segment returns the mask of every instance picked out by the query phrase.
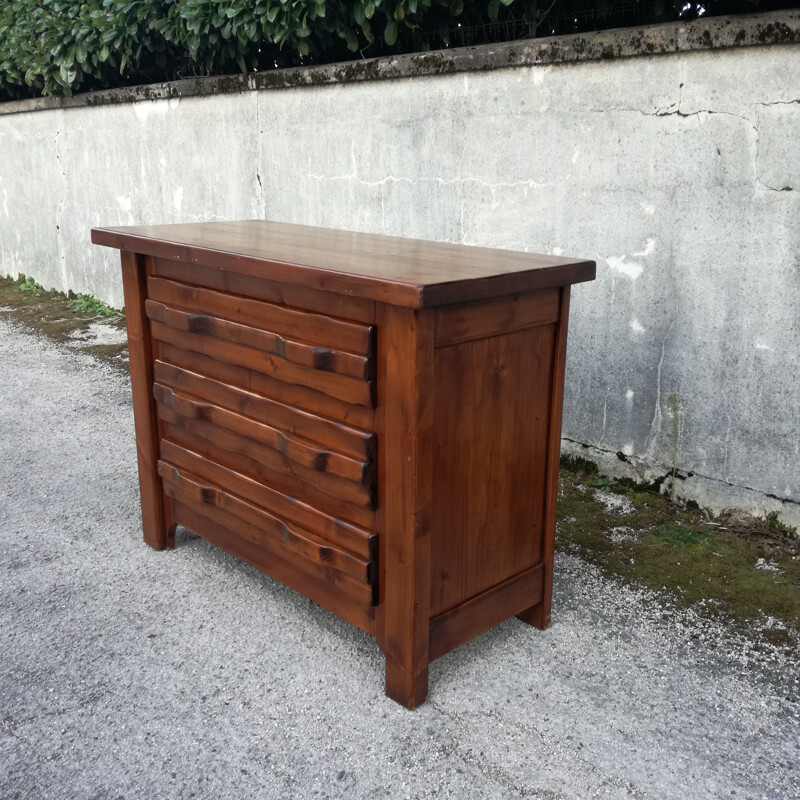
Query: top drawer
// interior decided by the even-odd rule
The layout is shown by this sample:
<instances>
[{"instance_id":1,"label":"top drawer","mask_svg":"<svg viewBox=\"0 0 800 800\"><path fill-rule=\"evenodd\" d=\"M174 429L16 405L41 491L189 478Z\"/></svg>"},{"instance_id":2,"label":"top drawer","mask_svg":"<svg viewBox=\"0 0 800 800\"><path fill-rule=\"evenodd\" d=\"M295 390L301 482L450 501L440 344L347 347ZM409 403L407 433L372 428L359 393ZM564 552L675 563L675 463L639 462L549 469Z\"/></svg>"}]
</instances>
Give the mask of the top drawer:
<instances>
[{"instance_id":1,"label":"top drawer","mask_svg":"<svg viewBox=\"0 0 800 800\"><path fill-rule=\"evenodd\" d=\"M151 278L148 282L147 316L151 320L154 338L266 374L286 383L316 390L344 402L374 407L373 327L239 297L159 278Z\"/></svg>"}]
</instances>

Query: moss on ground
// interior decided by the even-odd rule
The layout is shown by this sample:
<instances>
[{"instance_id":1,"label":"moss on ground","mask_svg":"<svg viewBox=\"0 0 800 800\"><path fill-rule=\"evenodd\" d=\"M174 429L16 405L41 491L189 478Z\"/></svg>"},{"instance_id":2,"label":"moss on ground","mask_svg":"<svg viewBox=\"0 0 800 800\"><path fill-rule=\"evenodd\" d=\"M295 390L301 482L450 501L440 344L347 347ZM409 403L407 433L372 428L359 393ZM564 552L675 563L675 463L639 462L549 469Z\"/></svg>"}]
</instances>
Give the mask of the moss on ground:
<instances>
[{"instance_id":1,"label":"moss on ground","mask_svg":"<svg viewBox=\"0 0 800 800\"><path fill-rule=\"evenodd\" d=\"M599 566L607 574L619 575L655 590L669 590L681 605L695 605L722 615L741 628L779 644L796 641L800 624L800 541L793 529L781 524L774 516L762 520L742 515L713 516L704 510L678 506L654 489L599 475L595 466L565 458L561 469L557 547L570 551Z\"/></svg>"},{"instance_id":2,"label":"moss on ground","mask_svg":"<svg viewBox=\"0 0 800 800\"><path fill-rule=\"evenodd\" d=\"M126 340L113 344L92 344L81 338L89 335L91 326L98 323L125 331L125 315L115 311L96 299L85 295L65 294L52 290L45 290L31 279L21 276L16 280L0 276L0 308L4 309L3 316L22 326L63 344L80 344L80 350L89 353L123 371L128 371L128 353Z\"/></svg>"}]
</instances>

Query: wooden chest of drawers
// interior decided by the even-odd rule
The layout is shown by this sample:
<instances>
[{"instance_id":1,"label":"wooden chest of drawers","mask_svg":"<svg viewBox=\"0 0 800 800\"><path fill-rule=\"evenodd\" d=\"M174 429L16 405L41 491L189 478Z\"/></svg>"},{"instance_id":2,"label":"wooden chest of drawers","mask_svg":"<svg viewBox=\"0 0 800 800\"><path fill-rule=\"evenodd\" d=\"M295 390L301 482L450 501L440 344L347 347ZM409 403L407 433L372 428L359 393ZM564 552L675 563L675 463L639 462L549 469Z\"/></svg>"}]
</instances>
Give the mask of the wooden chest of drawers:
<instances>
[{"instance_id":1,"label":"wooden chest of drawers","mask_svg":"<svg viewBox=\"0 0 800 800\"><path fill-rule=\"evenodd\" d=\"M594 278L594 262L384 237L257 221L92 230L93 242L121 249L145 541L157 549L172 547L177 523L203 536L375 636L386 656L386 694L410 708L425 700L429 662L514 614L540 628L549 624L562 395L570 284Z\"/></svg>"}]
</instances>

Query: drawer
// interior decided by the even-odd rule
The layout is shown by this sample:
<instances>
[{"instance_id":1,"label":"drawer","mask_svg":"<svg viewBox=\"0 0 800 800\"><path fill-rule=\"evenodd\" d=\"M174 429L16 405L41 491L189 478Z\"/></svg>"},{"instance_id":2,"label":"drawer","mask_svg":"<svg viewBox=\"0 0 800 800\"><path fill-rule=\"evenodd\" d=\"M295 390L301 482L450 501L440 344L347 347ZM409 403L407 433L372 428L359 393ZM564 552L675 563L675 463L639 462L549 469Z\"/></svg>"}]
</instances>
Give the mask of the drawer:
<instances>
[{"instance_id":1,"label":"drawer","mask_svg":"<svg viewBox=\"0 0 800 800\"><path fill-rule=\"evenodd\" d=\"M336 532L337 540L322 533L326 527L322 520L313 520L314 510L307 507L291 519L252 502L253 486L249 487L250 498L242 497L231 489L219 485L177 466L162 458L157 465L166 497L170 498L175 521L244 560L290 587L368 631L372 630L377 599L377 576L376 549L369 534L358 537L353 529L347 533L353 550L346 548ZM248 493L247 479L230 471L222 480ZM168 448L164 455L175 455L186 463L194 462L202 469L202 459L189 451L180 453ZM317 530L305 527L297 520L304 512Z\"/></svg>"}]
</instances>

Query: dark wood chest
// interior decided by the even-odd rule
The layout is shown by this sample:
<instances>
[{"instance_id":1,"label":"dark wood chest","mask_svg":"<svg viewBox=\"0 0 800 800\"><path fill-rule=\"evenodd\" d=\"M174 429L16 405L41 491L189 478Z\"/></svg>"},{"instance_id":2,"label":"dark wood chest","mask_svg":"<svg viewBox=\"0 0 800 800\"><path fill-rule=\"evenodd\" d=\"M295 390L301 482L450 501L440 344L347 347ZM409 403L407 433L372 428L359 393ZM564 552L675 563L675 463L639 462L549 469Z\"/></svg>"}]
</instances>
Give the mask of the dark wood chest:
<instances>
[{"instance_id":1,"label":"dark wood chest","mask_svg":"<svg viewBox=\"0 0 800 800\"><path fill-rule=\"evenodd\" d=\"M514 614L540 628L549 623L563 385L570 284L594 278L594 262L254 221L93 230L93 242L121 249L145 541L157 549L172 547L176 523L213 542L375 636L386 657L386 694L410 708L426 699L428 663Z\"/></svg>"}]
</instances>

